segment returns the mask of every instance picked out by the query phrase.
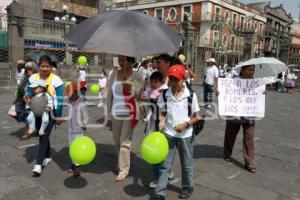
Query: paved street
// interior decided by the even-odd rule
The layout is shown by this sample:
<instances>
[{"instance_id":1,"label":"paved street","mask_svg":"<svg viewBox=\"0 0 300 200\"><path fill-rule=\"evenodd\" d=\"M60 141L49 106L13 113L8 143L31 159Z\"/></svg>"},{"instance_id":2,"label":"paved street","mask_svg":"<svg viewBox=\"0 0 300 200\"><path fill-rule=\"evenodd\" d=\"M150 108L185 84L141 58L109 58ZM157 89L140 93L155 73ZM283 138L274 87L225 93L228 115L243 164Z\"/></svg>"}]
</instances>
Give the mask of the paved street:
<instances>
[{"instance_id":1,"label":"paved street","mask_svg":"<svg viewBox=\"0 0 300 200\"><path fill-rule=\"evenodd\" d=\"M300 137L299 133L300 127L300 96L299 92L289 95L270 91L267 95L266 110L266 118L258 122L255 131L255 142L257 174L251 174L243 169L243 163L241 143L242 134L239 134L233 155L234 161L231 165L222 160L223 150L223 141L225 122L218 119L207 121L204 131L196 140L194 156L194 175L195 191L192 199L199 200L234 200L238 199L257 200L300 200ZM73 200L82 199L91 200L96 199L111 200L148 199L150 191L147 187L152 178L151 173L151 167L141 159L139 152L140 144L144 136L142 125L135 130L132 159L132 165L129 178L121 183L116 183L112 171L115 165L115 156L111 133L107 128L88 129L88 134L97 142L97 157L91 164L83 167L81 177L73 178L66 171L70 163L68 155L66 123L52 132L51 139L53 161L44 170L41 178L31 178L31 172L34 162L37 140L37 136L25 141L21 141L22 125L7 117L7 111L13 99L13 90L9 88L0 88L0 95L1 102L0 113L0 199L28 200L41 199L56 199ZM168 188L167 195L168 199L178 199L180 187L180 168L178 156L173 166L176 176ZM90 123L94 122L100 115L101 111L95 106L89 106Z\"/></svg>"}]
</instances>

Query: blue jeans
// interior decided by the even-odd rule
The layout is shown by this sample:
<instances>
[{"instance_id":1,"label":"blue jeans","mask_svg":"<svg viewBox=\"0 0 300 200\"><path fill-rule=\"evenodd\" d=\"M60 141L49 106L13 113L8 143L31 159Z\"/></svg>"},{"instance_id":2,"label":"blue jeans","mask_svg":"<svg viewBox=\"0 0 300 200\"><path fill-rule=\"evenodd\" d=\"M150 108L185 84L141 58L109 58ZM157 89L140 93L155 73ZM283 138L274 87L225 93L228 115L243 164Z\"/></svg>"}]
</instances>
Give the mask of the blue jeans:
<instances>
[{"instance_id":1,"label":"blue jeans","mask_svg":"<svg viewBox=\"0 0 300 200\"><path fill-rule=\"evenodd\" d=\"M37 154L36 160L36 164L41 166L45 158L49 158L51 157L50 140L49 138L53 127L55 125L55 121L50 116L49 118L49 122L47 127L45 130L45 134L41 136L39 136L39 142ZM39 130L42 123L42 119L41 117L37 117L36 120L36 129Z\"/></svg>"},{"instance_id":2,"label":"blue jeans","mask_svg":"<svg viewBox=\"0 0 300 200\"><path fill-rule=\"evenodd\" d=\"M212 103L213 99L213 85L210 85L206 83L204 83L204 104L208 104Z\"/></svg>"},{"instance_id":3,"label":"blue jeans","mask_svg":"<svg viewBox=\"0 0 300 200\"><path fill-rule=\"evenodd\" d=\"M31 130L35 129L36 125L36 119L33 112L32 111L28 114L27 121L28 125ZM46 130L47 127L49 123L49 113L47 112L43 112L42 116L41 120L42 119L40 128L44 130Z\"/></svg>"},{"instance_id":4,"label":"blue jeans","mask_svg":"<svg viewBox=\"0 0 300 200\"><path fill-rule=\"evenodd\" d=\"M182 177L182 181L181 183L182 187L192 187L193 185L193 168L192 164L193 158L193 142L191 138L192 137L186 138L179 138L173 137L166 135L167 141L168 139L169 149L169 153L166 159L162 164L159 171L160 171L159 181L157 186L154 191L154 194L164 196L166 195L166 191L168 182L169 172L171 168L176 151L177 148L179 153L180 158L181 168Z\"/></svg>"}]
</instances>

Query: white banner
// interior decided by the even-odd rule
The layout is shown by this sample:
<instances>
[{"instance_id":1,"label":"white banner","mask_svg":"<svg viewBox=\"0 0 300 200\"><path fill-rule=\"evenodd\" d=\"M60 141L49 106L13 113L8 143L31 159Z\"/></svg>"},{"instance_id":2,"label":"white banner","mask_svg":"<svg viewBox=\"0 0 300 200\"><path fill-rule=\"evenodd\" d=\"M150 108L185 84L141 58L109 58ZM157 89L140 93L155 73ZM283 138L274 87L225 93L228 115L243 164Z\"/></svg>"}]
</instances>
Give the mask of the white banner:
<instances>
[{"instance_id":1,"label":"white banner","mask_svg":"<svg viewBox=\"0 0 300 200\"><path fill-rule=\"evenodd\" d=\"M219 115L228 116L234 116L255 117L264 117L265 113L265 95L264 93L266 89L265 82L263 79L240 79L222 78L218 78L218 88L219 94L218 98L219 108Z\"/></svg>"}]
</instances>

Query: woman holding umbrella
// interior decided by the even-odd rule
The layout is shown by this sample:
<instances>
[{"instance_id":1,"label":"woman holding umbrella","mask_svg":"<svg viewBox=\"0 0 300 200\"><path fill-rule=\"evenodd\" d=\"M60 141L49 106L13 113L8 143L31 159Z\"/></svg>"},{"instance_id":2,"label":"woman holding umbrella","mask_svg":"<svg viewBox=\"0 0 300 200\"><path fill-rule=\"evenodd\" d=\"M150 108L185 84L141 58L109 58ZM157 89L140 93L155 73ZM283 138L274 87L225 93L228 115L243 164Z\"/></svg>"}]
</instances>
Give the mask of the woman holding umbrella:
<instances>
[{"instance_id":1,"label":"woman holding umbrella","mask_svg":"<svg viewBox=\"0 0 300 200\"><path fill-rule=\"evenodd\" d=\"M115 179L117 181L123 181L127 176L129 172L130 164L130 156L131 142L133 134L134 127L136 126L138 121L137 118L138 115L136 107L136 99L140 94L140 89L144 82L143 77L137 72L133 70L132 66L135 62L135 58L131 57L123 56L118 56L120 68L121 69L113 71L108 81L108 92L107 97L108 113L108 117L111 118L113 138L115 143L117 156L117 167L115 171L117 175Z\"/></svg>"}]
</instances>

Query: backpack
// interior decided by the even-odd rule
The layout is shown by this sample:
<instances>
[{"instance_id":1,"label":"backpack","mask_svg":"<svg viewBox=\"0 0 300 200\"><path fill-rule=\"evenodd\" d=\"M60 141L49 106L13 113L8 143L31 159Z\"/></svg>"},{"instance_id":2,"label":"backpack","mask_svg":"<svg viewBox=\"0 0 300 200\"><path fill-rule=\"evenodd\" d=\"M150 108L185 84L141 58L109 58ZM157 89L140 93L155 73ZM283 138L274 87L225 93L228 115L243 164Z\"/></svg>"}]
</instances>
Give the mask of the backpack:
<instances>
[{"instance_id":1,"label":"backpack","mask_svg":"<svg viewBox=\"0 0 300 200\"><path fill-rule=\"evenodd\" d=\"M205 115L203 115L193 126L193 137L199 135L199 133L203 130L205 122ZM192 117L192 113L193 115L191 108L193 97L194 93L195 93L189 84L186 84L187 87L190 93L190 96L188 98L188 115ZM164 89L162 94L164 95L162 96L165 104L165 108L167 111L167 102L166 93L168 89Z\"/></svg>"},{"instance_id":2,"label":"backpack","mask_svg":"<svg viewBox=\"0 0 300 200\"><path fill-rule=\"evenodd\" d=\"M55 94L55 89L52 85L55 75L52 72L46 81L45 79L46 85L46 92L44 92L44 94L40 96L33 96L32 99L32 104L31 102L32 108L31 106L32 111L36 117L41 117L48 103L48 99L45 93L48 93L52 98ZM33 75L35 81L40 79L40 75L37 73Z\"/></svg>"}]
</instances>

